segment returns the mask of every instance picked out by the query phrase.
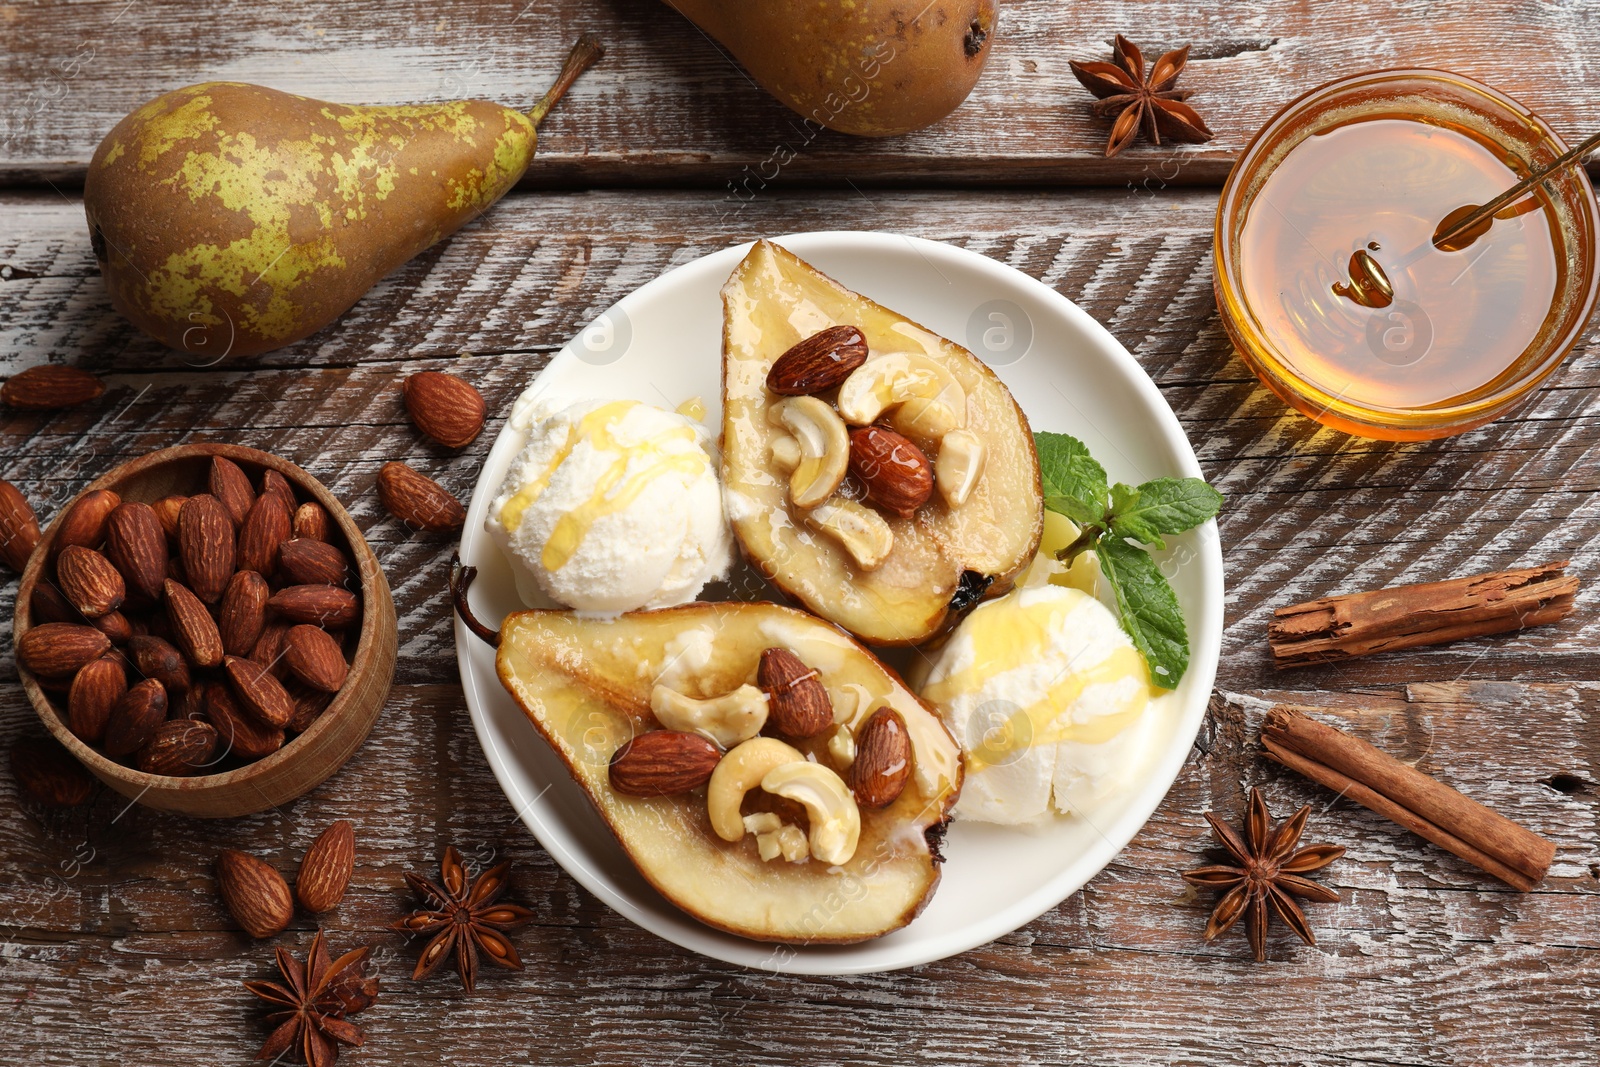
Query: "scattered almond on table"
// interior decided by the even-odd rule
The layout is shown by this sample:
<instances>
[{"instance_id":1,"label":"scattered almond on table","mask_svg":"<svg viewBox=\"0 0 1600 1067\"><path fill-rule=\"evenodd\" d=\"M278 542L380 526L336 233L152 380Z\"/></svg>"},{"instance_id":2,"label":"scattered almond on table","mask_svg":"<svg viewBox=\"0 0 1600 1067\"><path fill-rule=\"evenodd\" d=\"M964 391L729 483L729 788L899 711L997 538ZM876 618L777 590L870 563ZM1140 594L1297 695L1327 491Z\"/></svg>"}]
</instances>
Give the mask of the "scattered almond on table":
<instances>
[{"instance_id":1,"label":"scattered almond on table","mask_svg":"<svg viewBox=\"0 0 1600 1067\"><path fill-rule=\"evenodd\" d=\"M465 510L458 500L438 483L403 463L390 461L380 470L377 481L380 500L394 516L413 528L428 531L458 530L465 523Z\"/></svg>"},{"instance_id":2,"label":"scattered almond on table","mask_svg":"<svg viewBox=\"0 0 1600 1067\"><path fill-rule=\"evenodd\" d=\"M403 388L405 406L417 430L451 448L463 448L475 439L483 428L486 409L485 401L477 389L460 377L446 373L429 371L412 374L405 381Z\"/></svg>"},{"instance_id":3,"label":"scattered almond on table","mask_svg":"<svg viewBox=\"0 0 1600 1067\"><path fill-rule=\"evenodd\" d=\"M293 900L287 884L280 873L266 861L239 850L227 849L218 856L216 867L217 888L228 911L248 935L257 938L271 937L285 929L293 918Z\"/></svg>"},{"instance_id":4,"label":"scattered almond on table","mask_svg":"<svg viewBox=\"0 0 1600 1067\"><path fill-rule=\"evenodd\" d=\"M55 364L42 364L23 370L0 385L0 401L15 409L42 411L66 409L97 399L105 393L105 385L97 376L75 367Z\"/></svg>"}]
</instances>

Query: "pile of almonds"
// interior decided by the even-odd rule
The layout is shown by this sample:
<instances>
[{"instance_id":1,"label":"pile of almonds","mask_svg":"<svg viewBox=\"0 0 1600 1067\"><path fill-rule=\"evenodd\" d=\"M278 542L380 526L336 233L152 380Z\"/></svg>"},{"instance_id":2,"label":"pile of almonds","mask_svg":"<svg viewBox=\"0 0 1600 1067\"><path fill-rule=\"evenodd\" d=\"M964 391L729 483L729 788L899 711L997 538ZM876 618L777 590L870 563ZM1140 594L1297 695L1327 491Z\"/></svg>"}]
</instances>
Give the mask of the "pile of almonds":
<instances>
[{"instance_id":1,"label":"pile of almonds","mask_svg":"<svg viewBox=\"0 0 1600 1067\"><path fill-rule=\"evenodd\" d=\"M181 776L216 772L270 755L315 721L343 685L349 670L344 646L353 644L362 614L357 578L326 510L314 501L300 502L285 477L267 468L256 485L234 461L213 456L207 492L143 503L101 489L85 494L66 512L30 601L32 627L17 641L17 659L46 690L65 697L65 721L74 734L109 757L154 774Z\"/></svg>"}]
</instances>

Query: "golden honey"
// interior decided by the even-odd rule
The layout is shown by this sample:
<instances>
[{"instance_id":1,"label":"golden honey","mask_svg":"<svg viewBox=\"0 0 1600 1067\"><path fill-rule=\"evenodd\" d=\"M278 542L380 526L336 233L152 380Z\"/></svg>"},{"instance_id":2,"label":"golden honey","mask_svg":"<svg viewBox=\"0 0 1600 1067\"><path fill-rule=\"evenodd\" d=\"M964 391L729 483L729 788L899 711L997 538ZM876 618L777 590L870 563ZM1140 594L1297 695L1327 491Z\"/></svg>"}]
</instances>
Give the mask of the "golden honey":
<instances>
[{"instance_id":1,"label":"golden honey","mask_svg":"<svg viewBox=\"0 0 1600 1067\"><path fill-rule=\"evenodd\" d=\"M1445 436L1489 421L1524 400L1576 342L1595 300L1595 199L1582 171L1563 171L1496 215L1488 231L1462 249L1440 250L1431 241L1440 220L1463 206L1487 203L1565 148L1534 116L1493 91L1442 72L1411 71L1359 76L1315 91L1280 113L1257 137L1229 179L1218 214L1216 285L1222 319L1242 357L1268 387L1298 410L1328 425L1372 438L1415 439ZM1373 287L1372 264L1384 286Z\"/></svg>"}]
</instances>

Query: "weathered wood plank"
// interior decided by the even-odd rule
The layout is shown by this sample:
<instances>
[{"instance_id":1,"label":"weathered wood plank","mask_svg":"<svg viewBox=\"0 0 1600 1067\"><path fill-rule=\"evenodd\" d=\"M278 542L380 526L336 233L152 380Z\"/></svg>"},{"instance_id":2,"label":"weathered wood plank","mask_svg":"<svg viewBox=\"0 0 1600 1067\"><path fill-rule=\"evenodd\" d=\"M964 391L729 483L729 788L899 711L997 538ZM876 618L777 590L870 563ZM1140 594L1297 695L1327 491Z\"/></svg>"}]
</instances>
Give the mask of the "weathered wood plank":
<instances>
[{"instance_id":1,"label":"weathered wood plank","mask_svg":"<svg viewBox=\"0 0 1600 1067\"><path fill-rule=\"evenodd\" d=\"M336 947L375 940L385 994L363 1019L371 1040L352 1063L498 1063L514 1048L517 1062L787 1063L804 1046L814 1062L901 1063L908 1048L926 1062L1198 1062L1573 1063L1600 1051L1590 993L1600 974L1600 887L1591 868L1600 824L1600 789L1564 794L1540 783L1557 755L1595 748L1596 686L1502 685L1308 696L1350 728L1552 836L1561 847L1551 877L1537 894L1511 894L1437 849L1251 755L1262 706L1286 693L1218 701L1201 746L1155 817L1124 854L1078 896L1026 928L976 952L900 975L827 981L741 971L691 956L639 931L576 888L510 817L471 737L457 688L441 684L398 687L368 746L331 783L282 811L218 825L173 818L103 798L85 814L20 810L8 779L0 784L0 841L13 861L0 877L7 985L15 1005L3 1029L10 1045L39 1063L103 1062L178 1044L189 1058L232 1063L264 1036L257 1009L236 982L269 972L267 947L238 936L214 898L209 865L219 847L252 848L286 871L330 818L353 817L359 840L357 875L344 904L324 922ZM1213 807L1236 819L1248 783L1264 783L1280 813L1305 800L1317 806L1311 834L1351 850L1325 877L1346 900L1310 908L1320 946L1309 949L1276 932L1269 965L1250 964L1237 937L1206 947L1198 936L1208 904L1175 877L1210 848L1199 813ZM381 928L407 904L399 872L426 865L451 840L480 864L504 856L518 865L516 896L535 907L539 920L518 938L528 970L486 975L476 1001L465 1001L442 979L417 987L407 980L413 949ZM1486 753L1480 715L1506 708L1525 729ZM0 694L0 744L29 716L15 688ZM304 946L312 924L302 919L275 943Z\"/></svg>"},{"instance_id":2,"label":"weathered wood plank","mask_svg":"<svg viewBox=\"0 0 1600 1067\"><path fill-rule=\"evenodd\" d=\"M876 184L888 181L1133 184L1220 183L1237 153L1276 109L1318 84L1367 69L1439 66L1485 80L1543 115L1560 132L1577 135L1600 126L1600 99L1569 89L1582 83L1584 59L1600 40L1600 26L1589 3L1489 6L1465 0L1402 7L1374 0L1310 5L1289 0L1209 9L1179 0L1073 5L1034 0L1004 4L989 66L969 102L935 128L887 141L864 141L825 131L814 136L688 22L652 0L609 0L577 6L553 0L332 5L196 5L175 0L99 0L63 5L36 0L4 7L0 84L0 184L46 180L65 187L79 182L95 145L121 116L160 92L202 80L243 80L343 103L398 103L476 96L512 104L536 100L572 39L585 30L599 33L611 52L548 121L529 184L575 187L688 183L711 187L731 212L752 196L795 183ZM1107 123L1089 116L1090 98L1070 75L1068 59L1105 59L1117 31L1151 51L1192 43L1184 84L1218 136L1200 148L1141 147L1104 160Z\"/></svg>"}]
</instances>

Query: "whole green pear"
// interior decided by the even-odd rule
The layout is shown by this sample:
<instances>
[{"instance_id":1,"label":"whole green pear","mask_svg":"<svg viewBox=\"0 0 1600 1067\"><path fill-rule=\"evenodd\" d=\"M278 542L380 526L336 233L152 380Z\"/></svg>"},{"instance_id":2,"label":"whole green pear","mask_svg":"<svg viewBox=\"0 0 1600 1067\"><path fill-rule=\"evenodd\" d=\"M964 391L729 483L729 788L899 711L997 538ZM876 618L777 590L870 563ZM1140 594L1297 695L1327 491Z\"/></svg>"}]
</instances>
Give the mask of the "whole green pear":
<instances>
[{"instance_id":1,"label":"whole green pear","mask_svg":"<svg viewBox=\"0 0 1600 1067\"><path fill-rule=\"evenodd\" d=\"M380 279L486 210L518 181L535 155L538 124L571 83L603 53L597 42L585 37L572 51L553 88L527 113L477 99L408 106L354 106L329 103L250 84L211 81L158 96L123 119L101 142L88 168L83 199L93 248L115 308L162 343L210 362L269 351L310 335L345 312Z\"/></svg>"}]
</instances>

